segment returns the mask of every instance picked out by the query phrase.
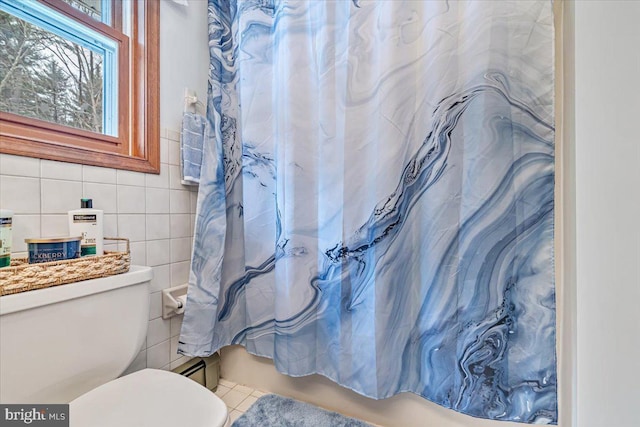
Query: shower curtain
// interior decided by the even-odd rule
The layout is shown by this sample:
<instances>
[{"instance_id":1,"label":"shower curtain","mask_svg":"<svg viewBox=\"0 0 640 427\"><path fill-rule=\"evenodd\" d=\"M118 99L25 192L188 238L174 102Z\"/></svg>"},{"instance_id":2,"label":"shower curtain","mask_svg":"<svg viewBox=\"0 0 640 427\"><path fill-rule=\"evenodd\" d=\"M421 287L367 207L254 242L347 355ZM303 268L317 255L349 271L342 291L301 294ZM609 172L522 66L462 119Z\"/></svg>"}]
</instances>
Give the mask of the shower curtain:
<instances>
[{"instance_id":1,"label":"shower curtain","mask_svg":"<svg viewBox=\"0 0 640 427\"><path fill-rule=\"evenodd\" d=\"M209 0L209 128L203 157L189 291L179 348L182 355L205 356L228 344L241 344L252 354L272 358L278 371L295 377L317 373L366 396L379 399L410 391L441 405L472 416L500 420L555 424L557 419L553 234L554 194L553 18L551 1Z\"/></svg>"}]
</instances>

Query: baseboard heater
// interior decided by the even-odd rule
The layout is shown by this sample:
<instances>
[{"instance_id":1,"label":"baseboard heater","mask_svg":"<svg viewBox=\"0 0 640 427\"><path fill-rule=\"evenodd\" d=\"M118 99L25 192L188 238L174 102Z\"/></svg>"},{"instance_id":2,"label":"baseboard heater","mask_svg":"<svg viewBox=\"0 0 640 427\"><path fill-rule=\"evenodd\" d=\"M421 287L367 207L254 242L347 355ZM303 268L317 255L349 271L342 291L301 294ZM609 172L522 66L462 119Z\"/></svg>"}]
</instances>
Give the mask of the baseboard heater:
<instances>
[{"instance_id":1,"label":"baseboard heater","mask_svg":"<svg viewBox=\"0 0 640 427\"><path fill-rule=\"evenodd\" d=\"M201 358L194 358L172 370L174 372L187 377L196 382L213 391L217 389L220 372L220 357L218 353L214 353L212 356Z\"/></svg>"}]
</instances>

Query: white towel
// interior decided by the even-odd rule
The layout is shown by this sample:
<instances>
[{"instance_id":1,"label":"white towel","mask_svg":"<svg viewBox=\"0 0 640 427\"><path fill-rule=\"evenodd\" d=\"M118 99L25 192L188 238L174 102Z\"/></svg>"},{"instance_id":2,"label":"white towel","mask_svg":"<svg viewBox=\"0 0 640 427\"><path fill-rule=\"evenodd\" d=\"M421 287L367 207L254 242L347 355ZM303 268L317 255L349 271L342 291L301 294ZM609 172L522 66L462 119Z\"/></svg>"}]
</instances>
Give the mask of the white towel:
<instances>
[{"instance_id":1,"label":"white towel","mask_svg":"<svg viewBox=\"0 0 640 427\"><path fill-rule=\"evenodd\" d=\"M183 116L181 139L181 155L182 185L198 185L200 180L200 171L202 162L203 146L207 124L207 120L203 116L193 113L185 112Z\"/></svg>"}]
</instances>

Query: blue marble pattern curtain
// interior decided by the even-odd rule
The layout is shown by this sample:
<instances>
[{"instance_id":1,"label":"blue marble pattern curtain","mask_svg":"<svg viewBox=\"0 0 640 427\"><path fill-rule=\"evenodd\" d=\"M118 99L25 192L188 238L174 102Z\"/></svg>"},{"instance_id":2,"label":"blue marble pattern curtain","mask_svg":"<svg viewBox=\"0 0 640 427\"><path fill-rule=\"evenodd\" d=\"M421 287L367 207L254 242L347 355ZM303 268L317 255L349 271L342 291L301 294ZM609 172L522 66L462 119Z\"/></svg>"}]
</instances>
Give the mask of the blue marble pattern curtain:
<instances>
[{"instance_id":1,"label":"blue marble pattern curtain","mask_svg":"<svg viewBox=\"0 0 640 427\"><path fill-rule=\"evenodd\" d=\"M228 344L242 344L250 353L271 358L280 372L294 376L318 373L361 394L379 399L408 391L465 414L491 419L554 424L557 418L553 233L554 193L553 19L551 1L521 1L209 0L210 91L207 110L211 128L203 158L189 294L179 347L182 354L204 357Z\"/></svg>"}]
</instances>

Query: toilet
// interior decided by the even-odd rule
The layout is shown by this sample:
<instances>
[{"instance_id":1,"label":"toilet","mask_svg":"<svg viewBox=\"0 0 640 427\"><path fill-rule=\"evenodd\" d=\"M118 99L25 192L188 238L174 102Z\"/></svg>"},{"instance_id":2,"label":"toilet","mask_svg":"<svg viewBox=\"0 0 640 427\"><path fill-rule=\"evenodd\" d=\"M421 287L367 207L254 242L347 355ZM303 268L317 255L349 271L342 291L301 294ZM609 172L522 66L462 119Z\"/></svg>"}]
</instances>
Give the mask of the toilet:
<instances>
[{"instance_id":1,"label":"toilet","mask_svg":"<svg viewBox=\"0 0 640 427\"><path fill-rule=\"evenodd\" d=\"M214 393L192 380L171 372L155 369L145 369L120 377L137 355L145 339L148 325L150 267L132 266L128 273L0 297L0 403L40 404L53 403L69 403L71 427L173 427L180 425L195 427L224 427L230 424L226 406Z\"/></svg>"}]
</instances>

